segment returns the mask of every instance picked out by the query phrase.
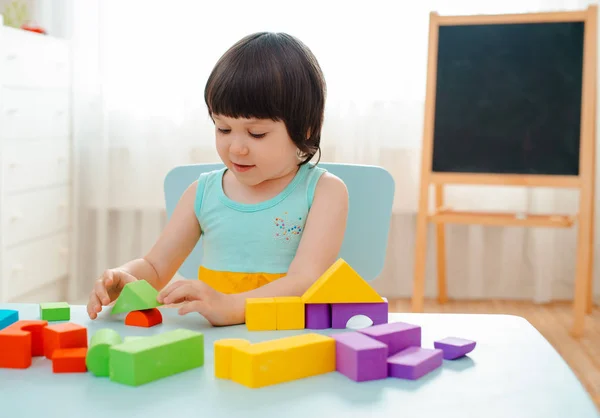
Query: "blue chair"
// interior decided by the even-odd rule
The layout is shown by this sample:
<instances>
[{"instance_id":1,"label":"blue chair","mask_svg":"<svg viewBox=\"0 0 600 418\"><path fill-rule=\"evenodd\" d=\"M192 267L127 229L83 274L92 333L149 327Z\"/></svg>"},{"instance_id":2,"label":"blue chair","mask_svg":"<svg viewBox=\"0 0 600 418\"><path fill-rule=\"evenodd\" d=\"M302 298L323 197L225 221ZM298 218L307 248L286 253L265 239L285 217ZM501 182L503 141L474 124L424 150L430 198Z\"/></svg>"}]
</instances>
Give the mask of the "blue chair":
<instances>
[{"instance_id":1,"label":"blue chair","mask_svg":"<svg viewBox=\"0 0 600 418\"><path fill-rule=\"evenodd\" d=\"M362 165L327 163L318 164L343 180L348 188L349 198L349 212L346 232L339 256L347 262L367 281L373 280L381 273L385 260L395 187L394 181L390 173L381 167ZM165 178L164 187L167 217L170 218L179 200L186 188L198 178L201 173L223 168L223 163L210 163L179 166L171 170ZM202 237L179 269L179 275L189 279L197 279L198 269L202 260Z\"/></svg>"}]
</instances>

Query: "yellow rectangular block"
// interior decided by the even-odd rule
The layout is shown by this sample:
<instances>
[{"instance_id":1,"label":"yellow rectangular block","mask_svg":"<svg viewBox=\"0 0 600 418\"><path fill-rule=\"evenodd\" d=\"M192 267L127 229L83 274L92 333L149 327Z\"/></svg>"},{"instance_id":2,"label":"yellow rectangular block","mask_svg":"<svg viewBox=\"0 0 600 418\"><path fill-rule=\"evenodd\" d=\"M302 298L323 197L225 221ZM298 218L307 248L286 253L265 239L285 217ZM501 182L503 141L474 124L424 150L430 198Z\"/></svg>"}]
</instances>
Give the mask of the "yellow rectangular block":
<instances>
[{"instance_id":1,"label":"yellow rectangular block","mask_svg":"<svg viewBox=\"0 0 600 418\"><path fill-rule=\"evenodd\" d=\"M246 347L250 345L250 341L243 339L221 339L214 342L214 351L215 377L223 379L231 379L232 352L234 347Z\"/></svg>"},{"instance_id":2,"label":"yellow rectangular block","mask_svg":"<svg viewBox=\"0 0 600 418\"><path fill-rule=\"evenodd\" d=\"M330 337L314 333L310 333L263 342L244 347L234 347L232 353L231 380L251 388L257 388L336 371L336 361L335 340Z\"/></svg>"},{"instance_id":3,"label":"yellow rectangular block","mask_svg":"<svg viewBox=\"0 0 600 418\"><path fill-rule=\"evenodd\" d=\"M276 297L275 300L277 312L277 330L297 330L305 328L305 307L301 297Z\"/></svg>"},{"instance_id":4,"label":"yellow rectangular block","mask_svg":"<svg viewBox=\"0 0 600 418\"><path fill-rule=\"evenodd\" d=\"M272 330L277 330L277 315L275 299L273 298L246 298L245 313L245 317L247 329L251 331Z\"/></svg>"}]
</instances>

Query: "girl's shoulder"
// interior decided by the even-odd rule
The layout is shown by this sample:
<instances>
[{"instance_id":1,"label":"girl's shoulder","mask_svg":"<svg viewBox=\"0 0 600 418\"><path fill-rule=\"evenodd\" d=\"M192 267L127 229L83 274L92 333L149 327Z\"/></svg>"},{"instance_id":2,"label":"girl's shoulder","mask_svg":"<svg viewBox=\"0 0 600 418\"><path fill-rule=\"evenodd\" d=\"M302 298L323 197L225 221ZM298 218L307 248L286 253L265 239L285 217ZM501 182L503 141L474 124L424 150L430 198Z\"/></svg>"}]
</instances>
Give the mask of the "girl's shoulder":
<instances>
[{"instance_id":1,"label":"girl's shoulder","mask_svg":"<svg viewBox=\"0 0 600 418\"><path fill-rule=\"evenodd\" d=\"M211 191L215 187L220 187L223 175L227 167L221 168L210 171L201 173L196 181L196 196L194 206L195 213L198 215L203 202L207 193Z\"/></svg>"}]
</instances>

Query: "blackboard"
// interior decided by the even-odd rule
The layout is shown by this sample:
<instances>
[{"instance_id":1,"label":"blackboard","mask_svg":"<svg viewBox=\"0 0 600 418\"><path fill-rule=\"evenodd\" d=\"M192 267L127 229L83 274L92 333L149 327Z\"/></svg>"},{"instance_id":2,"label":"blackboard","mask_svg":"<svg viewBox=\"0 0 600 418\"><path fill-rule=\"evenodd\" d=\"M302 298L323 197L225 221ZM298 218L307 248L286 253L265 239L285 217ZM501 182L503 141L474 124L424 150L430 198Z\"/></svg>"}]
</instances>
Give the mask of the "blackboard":
<instances>
[{"instance_id":1,"label":"blackboard","mask_svg":"<svg viewBox=\"0 0 600 418\"><path fill-rule=\"evenodd\" d=\"M438 41L432 172L546 175L579 175L579 164L583 55L584 22L453 25L439 27Z\"/></svg>"}]
</instances>

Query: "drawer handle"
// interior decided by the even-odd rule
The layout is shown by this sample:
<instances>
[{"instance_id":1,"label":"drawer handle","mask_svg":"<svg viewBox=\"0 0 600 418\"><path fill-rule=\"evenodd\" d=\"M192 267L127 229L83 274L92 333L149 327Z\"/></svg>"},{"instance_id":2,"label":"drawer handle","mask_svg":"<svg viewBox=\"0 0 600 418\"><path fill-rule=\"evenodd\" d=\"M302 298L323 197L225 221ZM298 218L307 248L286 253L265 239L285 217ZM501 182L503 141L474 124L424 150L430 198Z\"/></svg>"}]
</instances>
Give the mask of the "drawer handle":
<instances>
[{"instance_id":1,"label":"drawer handle","mask_svg":"<svg viewBox=\"0 0 600 418\"><path fill-rule=\"evenodd\" d=\"M9 168L13 169L19 166L20 164L17 162L10 162L8 165Z\"/></svg>"},{"instance_id":2,"label":"drawer handle","mask_svg":"<svg viewBox=\"0 0 600 418\"><path fill-rule=\"evenodd\" d=\"M7 109L6 112L7 115L12 116L16 115L18 113L18 109L14 108L9 108L11 109Z\"/></svg>"},{"instance_id":3,"label":"drawer handle","mask_svg":"<svg viewBox=\"0 0 600 418\"><path fill-rule=\"evenodd\" d=\"M19 55L12 53L14 54L9 54L6 56L6 60L13 60L17 58L18 56Z\"/></svg>"},{"instance_id":4,"label":"drawer handle","mask_svg":"<svg viewBox=\"0 0 600 418\"><path fill-rule=\"evenodd\" d=\"M20 214L15 214L11 216L10 221L14 223L15 222L20 220L24 217Z\"/></svg>"}]
</instances>

